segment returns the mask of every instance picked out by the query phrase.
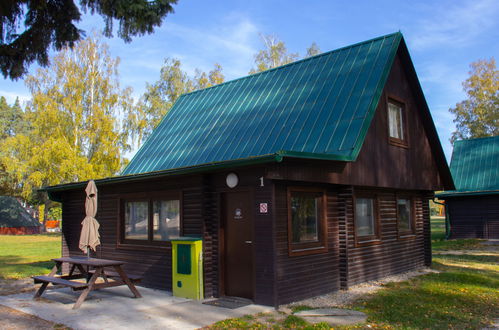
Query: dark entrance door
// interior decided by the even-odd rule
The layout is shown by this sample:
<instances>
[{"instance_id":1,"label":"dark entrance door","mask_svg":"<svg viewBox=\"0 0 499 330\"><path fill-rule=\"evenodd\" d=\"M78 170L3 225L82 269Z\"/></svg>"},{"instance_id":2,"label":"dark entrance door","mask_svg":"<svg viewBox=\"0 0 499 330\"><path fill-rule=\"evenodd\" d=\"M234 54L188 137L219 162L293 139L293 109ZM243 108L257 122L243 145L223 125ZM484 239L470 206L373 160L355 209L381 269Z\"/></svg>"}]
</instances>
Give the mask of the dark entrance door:
<instances>
[{"instance_id":1,"label":"dark entrance door","mask_svg":"<svg viewBox=\"0 0 499 330\"><path fill-rule=\"evenodd\" d=\"M224 252L225 256L224 263L225 268L224 277L224 281L225 295L253 299L253 223L251 213L250 200L250 196L248 192L231 192L223 194L224 218L224 231L225 237Z\"/></svg>"}]
</instances>

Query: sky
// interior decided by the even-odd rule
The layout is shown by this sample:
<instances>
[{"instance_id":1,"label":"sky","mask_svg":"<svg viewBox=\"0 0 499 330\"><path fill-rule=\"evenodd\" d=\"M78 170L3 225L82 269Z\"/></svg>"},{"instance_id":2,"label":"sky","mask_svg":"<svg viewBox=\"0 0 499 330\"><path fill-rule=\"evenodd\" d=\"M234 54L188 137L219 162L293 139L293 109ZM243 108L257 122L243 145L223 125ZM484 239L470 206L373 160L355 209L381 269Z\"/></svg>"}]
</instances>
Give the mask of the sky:
<instances>
[{"instance_id":1,"label":"sky","mask_svg":"<svg viewBox=\"0 0 499 330\"><path fill-rule=\"evenodd\" d=\"M462 88L462 83L468 76L470 63L480 59L499 58L499 0L448 0L402 1L398 0L348 1L243 0L221 0L213 1L191 0L180 0L174 6L175 12L167 16L161 27L157 28L153 34L134 38L131 43L126 43L117 37L105 40L110 48L111 56L120 57L120 81L123 87L132 86L134 97L139 98L145 90L145 84L157 81L165 58L172 57L180 59L184 70L193 75L196 68L208 72L217 63L221 64L226 80L245 76L254 65L254 56L262 47L260 34L273 34L285 42L289 51L302 54L315 41L323 52L398 31L403 33L448 161L453 149L448 139L455 128L448 109L467 97ZM23 103L30 99L30 94L23 80L12 81L0 77L0 92L11 104L18 96ZM78 25L90 35L92 31L100 31L104 26L102 17L86 14ZM34 73L38 65L32 65L29 73Z\"/></svg>"}]
</instances>

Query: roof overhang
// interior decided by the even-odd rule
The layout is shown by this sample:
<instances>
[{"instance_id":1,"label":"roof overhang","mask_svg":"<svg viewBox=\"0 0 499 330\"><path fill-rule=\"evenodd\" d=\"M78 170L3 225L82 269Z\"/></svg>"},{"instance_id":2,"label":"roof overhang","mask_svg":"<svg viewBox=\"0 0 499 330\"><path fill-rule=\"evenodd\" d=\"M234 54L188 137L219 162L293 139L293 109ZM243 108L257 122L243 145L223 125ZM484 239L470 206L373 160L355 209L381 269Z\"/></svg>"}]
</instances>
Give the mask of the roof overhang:
<instances>
[{"instance_id":1,"label":"roof overhang","mask_svg":"<svg viewBox=\"0 0 499 330\"><path fill-rule=\"evenodd\" d=\"M128 175L111 177L94 180L97 186L119 183L139 181L144 180L179 175L201 173L216 170L230 168L282 161L283 156L280 152L276 154L264 155L241 159L217 162L210 163L180 168L164 170L159 171ZM80 181L82 182L77 182L44 187L38 190L47 192L49 199L53 201L62 202L62 198L60 193L69 190L84 188L89 181Z\"/></svg>"},{"instance_id":2,"label":"roof overhang","mask_svg":"<svg viewBox=\"0 0 499 330\"><path fill-rule=\"evenodd\" d=\"M473 196L494 195L499 194L499 190L479 191L459 191L456 190L452 191L446 191L439 193L438 193L434 196L440 199L447 199L456 197Z\"/></svg>"}]
</instances>

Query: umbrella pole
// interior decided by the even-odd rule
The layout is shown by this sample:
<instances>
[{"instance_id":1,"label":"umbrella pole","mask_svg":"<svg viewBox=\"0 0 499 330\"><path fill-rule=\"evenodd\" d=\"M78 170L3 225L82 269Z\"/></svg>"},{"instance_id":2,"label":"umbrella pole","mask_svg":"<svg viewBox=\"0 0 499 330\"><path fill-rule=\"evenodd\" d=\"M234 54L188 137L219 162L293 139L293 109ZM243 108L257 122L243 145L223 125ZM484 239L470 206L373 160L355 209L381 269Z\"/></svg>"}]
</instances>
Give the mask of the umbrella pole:
<instances>
[{"instance_id":1,"label":"umbrella pole","mask_svg":"<svg viewBox=\"0 0 499 330\"><path fill-rule=\"evenodd\" d=\"M88 264L87 267L87 271L86 282L88 283L90 279L89 268ZM90 249L87 245L87 259L91 258L90 257Z\"/></svg>"}]
</instances>

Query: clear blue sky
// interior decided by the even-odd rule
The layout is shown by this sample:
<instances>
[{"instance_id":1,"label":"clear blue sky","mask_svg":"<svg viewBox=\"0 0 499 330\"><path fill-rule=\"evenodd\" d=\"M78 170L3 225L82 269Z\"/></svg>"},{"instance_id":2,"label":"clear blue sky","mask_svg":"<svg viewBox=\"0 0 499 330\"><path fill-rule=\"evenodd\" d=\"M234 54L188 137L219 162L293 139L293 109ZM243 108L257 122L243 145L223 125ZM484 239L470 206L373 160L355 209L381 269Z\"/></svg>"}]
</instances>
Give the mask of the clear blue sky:
<instances>
[{"instance_id":1,"label":"clear blue sky","mask_svg":"<svg viewBox=\"0 0 499 330\"><path fill-rule=\"evenodd\" d=\"M448 109L465 98L461 84L467 77L470 62L494 56L499 61L499 0L398 1L394 0L362 1L299 1L247 0L205 1L179 0L174 13L166 18L164 24L151 35L135 38L129 45L117 38L107 40L112 55L121 57L120 74L122 86L132 86L136 98L144 92L146 82L154 83L157 79L165 57L175 57L181 59L185 70L192 74L196 68L209 72L215 62L222 65L227 80L246 75L253 65L255 53L262 48L259 33L276 35L286 43L290 51L302 54L314 40L323 52L400 30L404 35L448 160L452 151L449 138L454 126ZM22 81L12 81L0 79L0 95L4 95L11 103L18 95L23 101L30 98L29 92ZM85 15L79 26L89 33L104 26L101 17ZM36 69L34 64L30 71Z\"/></svg>"}]
</instances>

